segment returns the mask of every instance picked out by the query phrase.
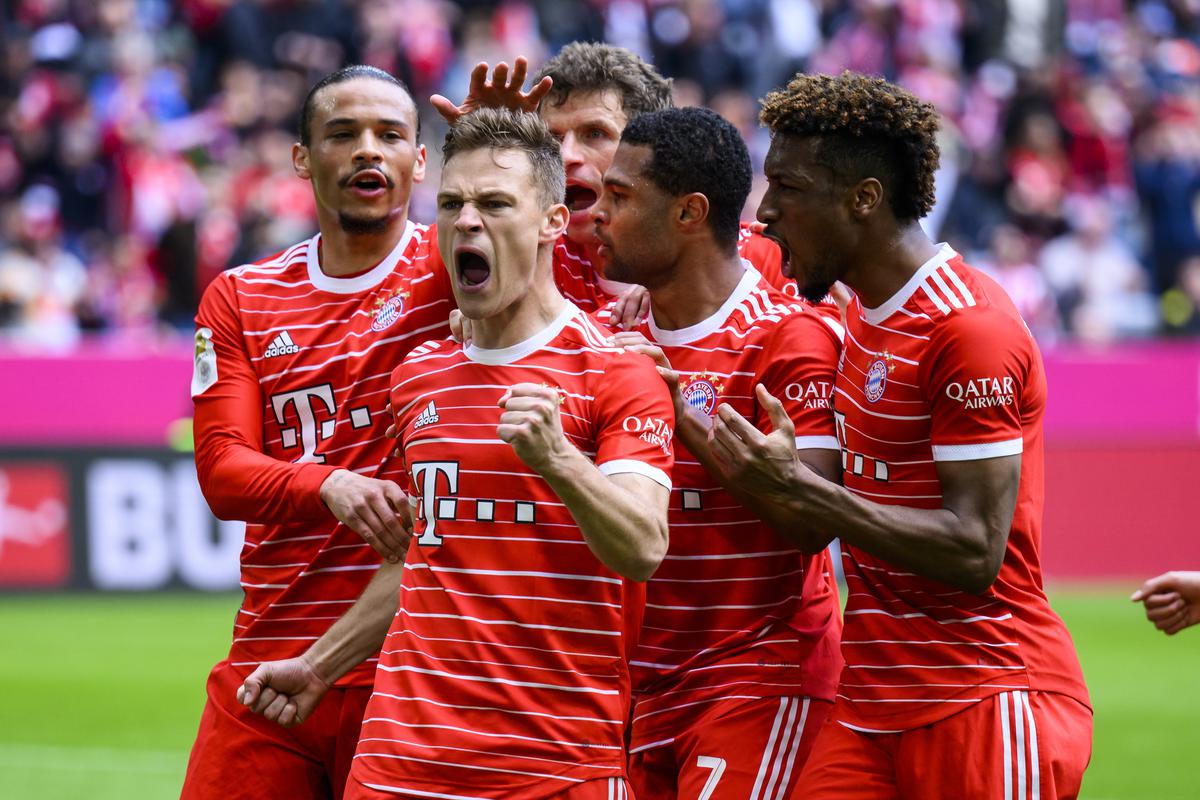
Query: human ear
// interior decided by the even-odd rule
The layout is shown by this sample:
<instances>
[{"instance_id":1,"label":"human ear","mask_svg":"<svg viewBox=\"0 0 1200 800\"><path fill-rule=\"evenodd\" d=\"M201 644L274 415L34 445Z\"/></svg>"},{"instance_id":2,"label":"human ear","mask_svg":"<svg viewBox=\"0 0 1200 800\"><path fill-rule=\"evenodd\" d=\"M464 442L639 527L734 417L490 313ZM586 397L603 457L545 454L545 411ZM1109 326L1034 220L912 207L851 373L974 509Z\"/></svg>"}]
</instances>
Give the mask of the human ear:
<instances>
[{"instance_id":1,"label":"human ear","mask_svg":"<svg viewBox=\"0 0 1200 800\"><path fill-rule=\"evenodd\" d=\"M292 156L293 168L297 176L303 179L307 180L311 179L311 173L309 167L309 151L307 147L298 142L293 144L292 149Z\"/></svg>"}]
</instances>

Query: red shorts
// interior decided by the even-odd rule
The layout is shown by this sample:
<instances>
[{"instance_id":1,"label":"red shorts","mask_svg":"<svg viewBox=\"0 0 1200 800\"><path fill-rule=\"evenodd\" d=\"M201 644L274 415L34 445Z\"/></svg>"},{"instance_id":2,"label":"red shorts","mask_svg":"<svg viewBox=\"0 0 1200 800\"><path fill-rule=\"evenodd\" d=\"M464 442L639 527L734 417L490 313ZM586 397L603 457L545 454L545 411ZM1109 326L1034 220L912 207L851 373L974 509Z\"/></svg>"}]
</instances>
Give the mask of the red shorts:
<instances>
[{"instance_id":1,"label":"red shorts","mask_svg":"<svg viewBox=\"0 0 1200 800\"><path fill-rule=\"evenodd\" d=\"M1091 756L1092 711L1071 697L1052 693L1015 691L998 694L934 724L899 733L863 733L831 720L820 734L794 798L852 800L1067 800L1077 797L1084 772Z\"/></svg>"},{"instance_id":2,"label":"red shorts","mask_svg":"<svg viewBox=\"0 0 1200 800\"><path fill-rule=\"evenodd\" d=\"M802 697L779 697L750 700L727 700L716 703L714 709L668 741L631 753L629 774L634 793L644 800L671 800L678 798L705 800L774 800L789 797L818 734L831 710L832 702Z\"/></svg>"},{"instance_id":3,"label":"red shorts","mask_svg":"<svg viewBox=\"0 0 1200 800\"><path fill-rule=\"evenodd\" d=\"M214 666L207 683L207 700L188 764L181 800L259 800L278 797L293 800L341 799L356 746L363 714L372 690L365 688L331 689L306 722L288 730L250 711L235 699L244 677L226 661Z\"/></svg>"},{"instance_id":4,"label":"red shorts","mask_svg":"<svg viewBox=\"0 0 1200 800\"><path fill-rule=\"evenodd\" d=\"M452 794L395 790L391 791L384 787L366 786L351 776L346 789L345 800L397 800L401 798L434 798L438 800L488 800L496 796L478 794L470 788L466 786ZM571 789L562 791L556 795L556 800L635 800L634 796L623 778L606 778L598 780L590 780ZM520 794L505 794L505 800L521 800ZM544 796L543 791L538 796Z\"/></svg>"}]
</instances>

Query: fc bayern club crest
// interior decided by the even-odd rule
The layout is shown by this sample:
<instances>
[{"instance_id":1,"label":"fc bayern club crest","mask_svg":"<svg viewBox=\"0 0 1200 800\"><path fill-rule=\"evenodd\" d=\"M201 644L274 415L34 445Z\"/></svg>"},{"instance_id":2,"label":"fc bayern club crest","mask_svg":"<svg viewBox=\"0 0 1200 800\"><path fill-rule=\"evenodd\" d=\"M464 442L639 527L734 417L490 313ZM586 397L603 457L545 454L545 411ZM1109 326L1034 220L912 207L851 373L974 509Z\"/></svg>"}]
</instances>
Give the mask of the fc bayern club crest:
<instances>
[{"instance_id":1,"label":"fc bayern club crest","mask_svg":"<svg viewBox=\"0 0 1200 800\"><path fill-rule=\"evenodd\" d=\"M375 302L376 314L371 326L373 331L379 332L388 328L402 316L405 309L404 302L408 294L397 289L390 292L383 292Z\"/></svg>"},{"instance_id":2,"label":"fc bayern club crest","mask_svg":"<svg viewBox=\"0 0 1200 800\"><path fill-rule=\"evenodd\" d=\"M871 363L866 373L864 388L866 399L872 403L878 401L884 394L887 383L887 376L894 368L891 355L884 352L880 358Z\"/></svg>"},{"instance_id":3,"label":"fc bayern club crest","mask_svg":"<svg viewBox=\"0 0 1200 800\"><path fill-rule=\"evenodd\" d=\"M716 405L717 400L723 389L722 383L716 376L709 373L705 372L694 375L685 381L681 387L681 393L684 400L688 405L706 415L711 415Z\"/></svg>"}]
</instances>

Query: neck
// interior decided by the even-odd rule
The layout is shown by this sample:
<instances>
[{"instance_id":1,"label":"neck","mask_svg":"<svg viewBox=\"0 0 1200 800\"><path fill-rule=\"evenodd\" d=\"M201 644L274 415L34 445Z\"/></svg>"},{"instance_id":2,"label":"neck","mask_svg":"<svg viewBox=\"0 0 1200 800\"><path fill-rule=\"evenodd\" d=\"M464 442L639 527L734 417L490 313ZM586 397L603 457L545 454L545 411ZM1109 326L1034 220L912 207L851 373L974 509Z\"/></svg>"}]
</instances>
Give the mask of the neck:
<instances>
[{"instance_id":1,"label":"neck","mask_svg":"<svg viewBox=\"0 0 1200 800\"><path fill-rule=\"evenodd\" d=\"M377 233L348 233L342 228L335 215L322 213L319 220L321 233L320 260L321 271L332 278L362 273L380 263L396 246L402 237L407 223L407 207L396 210L385 228Z\"/></svg>"},{"instance_id":2,"label":"neck","mask_svg":"<svg viewBox=\"0 0 1200 800\"><path fill-rule=\"evenodd\" d=\"M938 252L938 248L923 231L918 222L914 221L897 229L893 235L868 243L856 254L843 280L859 297L864 307L873 308L880 306L898 292L919 269L926 262Z\"/></svg>"},{"instance_id":3,"label":"neck","mask_svg":"<svg viewBox=\"0 0 1200 800\"><path fill-rule=\"evenodd\" d=\"M539 248L537 269L534 279L526 292L516 301L495 315L473 321L472 339L475 346L486 349L499 349L512 346L532 337L550 325L563 311L567 302L559 292L551 277L552 248Z\"/></svg>"},{"instance_id":4,"label":"neck","mask_svg":"<svg viewBox=\"0 0 1200 800\"><path fill-rule=\"evenodd\" d=\"M689 327L709 318L725 303L745 274L745 267L737 254L726 254L710 246L690 252L683 251L668 282L650 290L652 312L655 324L663 330L674 330Z\"/></svg>"}]
</instances>

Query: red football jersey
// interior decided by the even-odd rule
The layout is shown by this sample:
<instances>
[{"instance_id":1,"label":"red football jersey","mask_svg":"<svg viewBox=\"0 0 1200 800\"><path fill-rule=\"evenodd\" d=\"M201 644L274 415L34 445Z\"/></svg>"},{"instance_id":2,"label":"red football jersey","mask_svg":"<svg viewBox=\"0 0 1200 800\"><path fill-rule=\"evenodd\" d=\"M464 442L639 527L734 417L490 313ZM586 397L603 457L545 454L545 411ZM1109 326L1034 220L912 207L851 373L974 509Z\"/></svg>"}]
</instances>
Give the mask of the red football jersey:
<instances>
[{"instance_id":1,"label":"red football jersey","mask_svg":"<svg viewBox=\"0 0 1200 800\"><path fill-rule=\"evenodd\" d=\"M840 614L827 553L806 556L734 500L682 444L677 442L670 512L670 545L667 557L647 585L647 606L640 640L632 663L636 696L632 751L670 739L720 699L803 695L833 701L842 664L839 650ZM637 330L662 348L679 376L686 402L710 415L725 402L765 432L773 430L767 413L756 400L754 387L760 383L782 401L796 427L796 448L839 449L830 404L841 341L811 307L783 296L747 263L746 274L723 305L710 318L682 330L660 330L651 318ZM607 308L596 316L607 323Z\"/></svg>"},{"instance_id":2,"label":"red football jersey","mask_svg":"<svg viewBox=\"0 0 1200 800\"><path fill-rule=\"evenodd\" d=\"M854 728L897 731L926 725L1003 690L1059 691L1087 703L1087 693L1070 636L1044 596L1040 563L1043 486L1042 422L1047 386L1038 347L1008 297L992 279L969 267L947 244L896 295L876 309L864 308L856 297L849 310L845 345L835 387L835 404L846 488L874 502L933 509L942 507L936 463L1021 455L1021 474L1016 509L999 578L979 596L918 576L848 545L843 558L849 591L843 642L846 665L839 691L838 718Z\"/></svg>"},{"instance_id":3,"label":"red football jersey","mask_svg":"<svg viewBox=\"0 0 1200 800\"><path fill-rule=\"evenodd\" d=\"M584 311L592 313L604 308L623 291L626 285L605 279L592 263L581 245L563 235L554 248L554 280L563 295ZM739 254L754 265L776 289L785 290L789 285L792 296L798 296L794 283L781 274L781 251L773 241L751 231L748 224L743 223L740 229L738 243Z\"/></svg>"},{"instance_id":4,"label":"red football jersey","mask_svg":"<svg viewBox=\"0 0 1200 800\"><path fill-rule=\"evenodd\" d=\"M352 773L354 781L380 790L432 797L481 798L553 798L579 783L622 776L630 696L628 658L641 618L645 585L624 580L601 563L588 547L568 510L547 483L525 465L495 433L502 410L496 405L508 386L526 381L558 389L564 434L606 474L640 473L670 488L674 408L650 360L606 345L607 333L569 302L560 318L535 337L503 350L486 350L449 341L431 342L414 351L393 374L392 402L400 432L404 471L396 477L418 501L417 531L406 561L398 612L384 645Z\"/></svg>"},{"instance_id":5,"label":"red football jersey","mask_svg":"<svg viewBox=\"0 0 1200 800\"><path fill-rule=\"evenodd\" d=\"M206 291L196 318L196 367L193 380L197 468L206 497L218 516L248 521L240 568L244 599L235 621L230 659L247 673L260 662L298 656L353 604L379 564L379 558L357 534L337 522L318 496L321 483L337 467L375 477L394 444L384 436L390 372L413 346L448 331L447 320L453 305L448 278L437 254L432 229L410 222L400 242L385 259L369 271L345 278L328 277L319 266L319 235L263 261L221 273ZM348 673L338 684L370 686L375 664L367 663Z\"/></svg>"}]
</instances>

